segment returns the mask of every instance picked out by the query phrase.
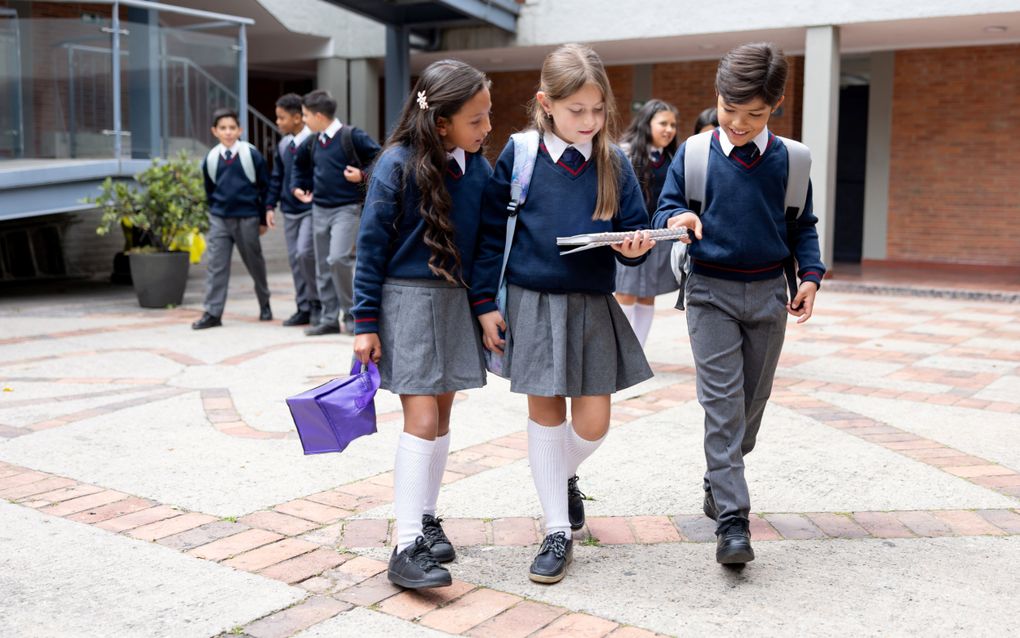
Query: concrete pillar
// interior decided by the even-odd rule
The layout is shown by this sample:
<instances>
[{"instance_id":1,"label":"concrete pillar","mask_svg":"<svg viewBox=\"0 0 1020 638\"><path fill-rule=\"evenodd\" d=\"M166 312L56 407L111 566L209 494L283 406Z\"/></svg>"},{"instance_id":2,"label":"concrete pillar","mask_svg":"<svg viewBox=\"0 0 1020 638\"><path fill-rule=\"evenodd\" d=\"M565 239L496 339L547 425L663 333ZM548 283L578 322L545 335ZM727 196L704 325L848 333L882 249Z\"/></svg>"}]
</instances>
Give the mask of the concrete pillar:
<instances>
[{"instance_id":1,"label":"concrete pillar","mask_svg":"<svg viewBox=\"0 0 1020 638\"><path fill-rule=\"evenodd\" d=\"M347 58L331 57L317 60L317 83L316 88L329 91L338 103L336 117L343 122L347 122L350 115L348 106L349 102L348 88L349 84L349 75L348 62Z\"/></svg>"},{"instance_id":2,"label":"concrete pillar","mask_svg":"<svg viewBox=\"0 0 1020 638\"><path fill-rule=\"evenodd\" d=\"M887 258L887 240L889 184L895 53L891 52L873 52L870 57L870 75L866 169L865 181L863 240L862 259L867 260L881 260Z\"/></svg>"},{"instance_id":3,"label":"concrete pillar","mask_svg":"<svg viewBox=\"0 0 1020 638\"><path fill-rule=\"evenodd\" d=\"M374 138L381 141L383 133L380 126L379 107L380 101L379 74L373 62L367 59L355 59L350 61L349 70L350 85L349 105L349 118L352 123L367 132Z\"/></svg>"},{"instance_id":4,"label":"concrete pillar","mask_svg":"<svg viewBox=\"0 0 1020 638\"><path fill-rule=\"evenodd\" d=\"M127 7L127 13L129 37L125 38L129 55L126 60L128 86L131 157L135 159L149 159L161 156L163 152L162 136L159 14L155 10Z\"/></svg>"},{"instance_id":5,"label":"concrete pillar","mask_svg":"<svg viewBox=\"0 0 1020 638\"><path fill-rule=\"evenodd\" d=\"M385 124L387 132L396 125L402 108L407 95L410 90L410 59L409 32L407 27L391 25L386 26L385 90Z\"/></svg>"},{"instance_id":6,"label":"concrete pillar","mask_svg":"<svg viewBox=\"0 0 1020 638\"><path fill-rule=\"evenodd\" d=\"M837 142L840 69L840 40L838 26L808 27L806 34L802 128L802 141L812 150L812 162L813 211L819 220L817 225L823 262L831 270L833 249L836 175L836 146Z\"/></svg>"}]
</instances>

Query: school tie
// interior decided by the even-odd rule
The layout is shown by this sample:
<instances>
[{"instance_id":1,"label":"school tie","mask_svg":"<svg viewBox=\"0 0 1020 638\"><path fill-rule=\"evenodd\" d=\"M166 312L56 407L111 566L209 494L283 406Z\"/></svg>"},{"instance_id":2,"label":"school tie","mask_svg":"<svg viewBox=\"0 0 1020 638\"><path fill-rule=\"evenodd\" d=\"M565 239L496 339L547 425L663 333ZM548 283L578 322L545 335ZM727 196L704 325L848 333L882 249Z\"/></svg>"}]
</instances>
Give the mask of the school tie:
<instances>
[{"instance_id":1,"label":"school tie","mask_svg":"<svg viewBox=\"0 0 1020 638\"><path fill-rule=\"evenodd\" d=\"M456 178L460 178L463 174L459 164L456 160L452 155L448 155L448 169L451 175Z\"/></svg>"},{"instance_id":2,"label":"school tie","mask_svg":"<svg viewBox=\"0 0 1020 638\"><path fill-rule=\"evenodd\" d=\"M232 153L230 150L226 150L224 154L224 157L225 161L229 162L230 161L232 157Z\"/></svg>"},{"instance_id":3,"label":"school tie","mask_svg":"<svg viewBox=\"0 0 1020 638\"><path fill-rule=\"evenodd\" d=\"M757 145L753 142L737 148L735 150L741 160L748 164L753 163L760 155Z\"/></svg>"},{"instance_id":4,"label":"school tie","mask_svg":"<svg viewBox=\"0 0 1020 638\"><path fill-rule=\"evenodd\" d=\"M293 139L289 142L288 147L288 151L292 153L293 154L296 150L296 145L294 140Z\"/></svg>"},{"instance_id":5,"label":"school tie","mask_svg":"<svg viewBox=\"0 0 1020 638\"><path fill-rule=\"evenodd\" d=\"M325 146L328 142L329 138L325 132L321 133L320 132L319 139L320 143Z\"/></svg>"},{"instance_id":6,"label":"school tie","mask_svg":"<svg viewBox=\"0 0 1020 638\"><path fill-rule=\"evenodd\" d=\"M651 160L655 164L659 164L662 158L662 154L661 151L655 150L650 153Z\"/></svg>"},{"instance_id":7,"label":"school tie","mask_svg":"<svg viewBox=\"0 0 1020 638\"><path fill-rule=\"evenodd\" d=\"M584 162L583 154L575 148L569 145L562 153L560 160L573 171L578 171Z\"/></svg>"}]
</instances>

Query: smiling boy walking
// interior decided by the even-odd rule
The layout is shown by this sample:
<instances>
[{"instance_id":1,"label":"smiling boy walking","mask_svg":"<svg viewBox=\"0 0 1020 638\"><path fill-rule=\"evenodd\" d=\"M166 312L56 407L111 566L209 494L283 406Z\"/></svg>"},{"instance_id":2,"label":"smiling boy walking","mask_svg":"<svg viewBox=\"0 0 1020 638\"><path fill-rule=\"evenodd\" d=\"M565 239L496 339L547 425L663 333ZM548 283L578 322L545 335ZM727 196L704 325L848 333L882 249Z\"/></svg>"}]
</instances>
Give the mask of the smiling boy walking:
<instances>
[{"instance_id":1,"label":"smiling boy walking","mask_svg":"<svg viewBox=\"0 0 1020 638\"><path fill-rule=\"evenodd\" d=\"M786 206L788 181L792 185L791 155L796 151L806 155L806 148L789 140L785 142L767 130L768 119L783 102L788 62L776 45L763 43L738 46L721 59L716 76L719 129L690 138L679 150L671 166L652 224L657 228L687 226L697 239L689 248L692 271L686 283L687 324L696 367L698 400L705 412L705 447L706 461L704 512L717 522L717 562L741 565L754 559L749 530L750 497L744 474L744 457L753 449L784 341L788 313L799 318L798 324L809 320L825 269L821 261L809 183L799 211ZM707 173L701 202L695 200L693 184L688 194L684 155L700 141L708 145ZM788 295L786 269L795 295Z\"/></svg>"}]
</instances>

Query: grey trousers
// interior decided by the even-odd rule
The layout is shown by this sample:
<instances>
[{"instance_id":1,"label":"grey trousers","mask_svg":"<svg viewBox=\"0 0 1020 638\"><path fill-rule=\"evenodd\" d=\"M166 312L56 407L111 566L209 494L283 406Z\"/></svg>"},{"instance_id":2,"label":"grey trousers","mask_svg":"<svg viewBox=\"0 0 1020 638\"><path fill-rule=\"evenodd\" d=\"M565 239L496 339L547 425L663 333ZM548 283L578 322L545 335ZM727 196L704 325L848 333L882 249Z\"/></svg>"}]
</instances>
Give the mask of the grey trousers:
<instances>
[{"instance_id":1,"label":"grey trousers","mask_svg":"<svg viewBox=\"0 0 1020 638\"><path fill-rule=\"evenodd\" d=\"M206 254L208 259L206 277L205 311L211 315L221 317L225 306L228 288L233 248L236 244L243 263L254 281L256 295L260 305L269 304L270 293L267 281L266 268L262 252L259 231L259 218L254 216L233 218L210 215L210 227L206 238L207 246Z\"/></svg>"},{"instance_id":2,"label":"grey trousers","mask_svg":"<svg viewBox=\"0 0 1020 638\"><path fill-rule=\"evenodd\" d=\"M311 211L295 215L282 213L289 264L295 288L295 300L298 311L309 312L311 308L311 302L318 301L316 278L316 265L313 241L313 223Z\"/></svg>"},{"instance_id":3,"label":"grey trousers","mask_svg":"<svg viewBox=\"0 0 1020 638\"><path fill-rule=\"evenodd\" d=\"M314 204L312 209L317 290L322 307L320 318L320 324L338 324L340 312L349 313L353 305L353 281L355 265L355 247L361 219L361 205L357 203L333 208L324 208Z\"/></svg>"},{"instance_id":4,"label":"grey trousers","mask_svg":"<svg viewBox=\"0 0 1020 638\"><path fill-rule=\"evenodd\" d=\"M719 512L719 529L735 518L749 518L750 498L744 474L744 456L753 451L783 345L787 320L787 292L785 276L758 282L738 282L692 274L687 281L687 322L696 367L698 400L705 412L705 435L704 444L707 466L705 489L711 489Z\"/></svg>"}]
</instances>

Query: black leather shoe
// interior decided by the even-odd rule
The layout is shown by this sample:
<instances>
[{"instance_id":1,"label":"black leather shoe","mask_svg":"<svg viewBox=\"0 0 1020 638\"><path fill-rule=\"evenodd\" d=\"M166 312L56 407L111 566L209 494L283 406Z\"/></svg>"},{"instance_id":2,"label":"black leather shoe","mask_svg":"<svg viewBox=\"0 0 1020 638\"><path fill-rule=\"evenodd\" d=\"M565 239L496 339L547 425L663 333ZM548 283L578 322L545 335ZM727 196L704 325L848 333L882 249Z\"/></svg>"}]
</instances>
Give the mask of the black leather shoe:
<instances>
[{"instance_id":1,"label":"black leather shoe","mask_svg":"<svg viewBox=\"0 0 1020 638\"><path fill-rule=\"evenodd\" d=\"M260 311L259 318L260 321L271 321L273 317L269 303L260 307Z\"/></svg>"},{"instance_id":2,"label":"black leather shoe","mask_svg":"<svg viewBox=\"0 0 1020 638\"><path fill-rule=\"evenodd\" d=\"M401 587L412 589L421 589L448 586L452 584L452 579L448 570L439 565L429 548L424 538L419 535L414 543L406 547L402 552L397 553L396 547L389 561L387 574L389 581Z\"/></svg>"},{"instance_id":3,"label":"black leather shoe","mask_svg":"<svg viewBox=\"0 0 1020 638\"><path fill-rule=\"evenodd\" d=\"M221 318L210 314L208 312L203 313L202 317L196 321L192 323L191 327L195 330L200 330L209 328L222 326Z\"/></svg>"},{"instance_id":4,"label":"black leather shoe","mask_svg":"<svg viewBox=\"0 0 1020 638\"><path fill-rule=\"evenodd\" d=\"M567 567L572 561L572 540L567 538L565 532L556 532L545 537L539 552L533 561L529 571L529 578L535 582L552 584L558 582L564 578Z\"/></svg>"},{"instance_id":5,"label":"black leather shoe","mask_svg":"<svg viewBox=\"0 0 1020 638\"><path fill-rule=\"evenodd\" d=\"M739 518L731 521L717 533L717 542L716 559L718 563L726 565L741 565L754 560L755 556L750 541L749 520Z\"/></svg>"},{"instance_id":6,"label":"black leather shoe","mask_svg":"<svg viewBox=\"0 0 1020 638\"><path fill-rule=\"evenodd\" d=\"M706 516L714 521L718 520L719 512L711 489L706 489L704 497L703 510Z\"/></svg>"},{"instance_id":7,"label":"black leather shoe","mask_svg":"<svg viewBox=\"0 0 1020 638\"><path fill-rule=\"evenodd\" d=\"M305 329L304 334L308 336L318 336L330 334L339 334L340 330L338 324L317 324Z\"/></svg>"},{"instance_id":8,"label":"black leather shoe","mask_svg":"<svg viewBox=\"0 0 1020 638\"><path fill-rule=\"evenodd\" d=\"M435 559L441 563L445 563L453 561L456 556L455 550L445 533L441 525L442 519L428 514L423 514L422 521L423 535Z\"/></svg>"},{"instance_id":9,"label":"black leather shoe","mask_svg":"<svg viewBox=\"0 0 1020 638\"><path fill-rule=\"evenodd\" d=\"M568 513L571 530L576 531L581 529L585 523L585 513L583 500L585 496L577 486L578 478L576 475L568 479Z\"/></svg>"},{"instance_id":10,"label":"black leather shoe","mask_svg":"<svg viewBox=\"0 0 1020 638\"><path fill-rule=\"evenodd\" d=\"M291 326L310 325L310 313L306 311L301 311L299 310L282 322L282 325L289 327Z\"/></svg>"},{"instance_id":11,"label":"black leather shoe","mask_svg":"<svg viewBox=\"0 0 1020 638\"><path fill-rule=\"evenodd\" d=\"M321 302L317 301L310 301L310 313L309 320L311 325L318 325L322 309Z\"/></svg>"}]
</instances>

